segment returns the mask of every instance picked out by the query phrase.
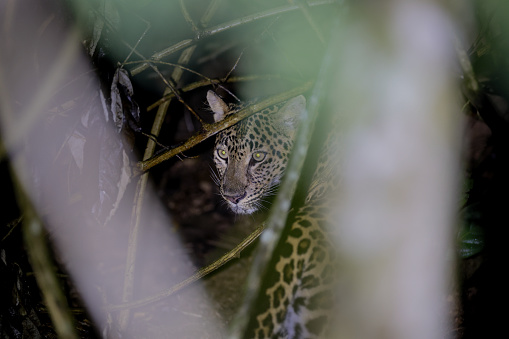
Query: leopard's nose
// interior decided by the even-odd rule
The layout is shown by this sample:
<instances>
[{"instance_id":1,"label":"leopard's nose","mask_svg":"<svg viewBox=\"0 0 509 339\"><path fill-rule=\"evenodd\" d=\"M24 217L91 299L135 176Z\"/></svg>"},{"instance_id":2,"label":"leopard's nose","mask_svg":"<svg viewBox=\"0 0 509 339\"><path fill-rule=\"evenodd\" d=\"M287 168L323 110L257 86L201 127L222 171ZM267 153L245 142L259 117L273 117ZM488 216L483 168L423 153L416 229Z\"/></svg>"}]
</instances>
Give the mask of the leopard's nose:
<instances>
[{"instance_id":1,"label":"leopard's nose","mask_svg":"<svg viewBox=\"0 0 509 339\"><path fill-rule=\"evenodd\" d=\"M224 194L224 198L231 202L235 204L237 204L246 196L246 192L245 191L242 193L228 195Z\"/></svg>"}]
</instances>

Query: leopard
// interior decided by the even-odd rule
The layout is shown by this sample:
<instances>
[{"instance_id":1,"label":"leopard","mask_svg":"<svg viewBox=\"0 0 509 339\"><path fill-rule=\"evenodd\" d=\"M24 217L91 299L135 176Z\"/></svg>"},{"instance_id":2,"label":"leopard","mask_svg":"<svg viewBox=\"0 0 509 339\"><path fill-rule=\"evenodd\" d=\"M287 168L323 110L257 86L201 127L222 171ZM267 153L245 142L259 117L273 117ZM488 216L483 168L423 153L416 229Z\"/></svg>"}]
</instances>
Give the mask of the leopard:
<instances>
[{"instance_id":1,"label":"leopard","mask_svg":"<svg viewBox=\"0 0 509 339\"><path fill-rule=\"evenodd\" d=\"M334 278L332 246L325 227L329 213L327 201L327 192L331 190L332 179L327 164L328 152L326 149L319 158L319 162L303 203L290 210L285 228L265 273L253 313L250 317L245 338L320 338L326 331L334 305L330 293ZM222 197L232 211L237 214L251 214L258 210L266 195L272 194L284 175L299 123L306 110L306 98L300 95L285 102L277 104L254 114L217 134L214 150L214 162L218 173L216 180ZM228 105L213 91L208 91L207 100L216 122L235 112L235 108ZM332 140L325 143L333 144Z\"/></svg>"},{"instance_id":2,"label":"leopard","mask_svg":"<svg viewBox=\"0 0 509 339\"><path fill-rule=\"evenodd\" d=\"M213 158L218 173L216 182L219 186L221 195L234 213L239 214L251 214L260 208L263 197L271 194L280 182L286 167L291 150L300 117L304 112L306 104L305 98L301 95L289 100L285 103L275 105L252 115L233 126L217 134ZM221 120L236 111L228 105L216 94L212 91L207 92L207 101L212 111L215 123Z\"/></svg>"}]
</instances>

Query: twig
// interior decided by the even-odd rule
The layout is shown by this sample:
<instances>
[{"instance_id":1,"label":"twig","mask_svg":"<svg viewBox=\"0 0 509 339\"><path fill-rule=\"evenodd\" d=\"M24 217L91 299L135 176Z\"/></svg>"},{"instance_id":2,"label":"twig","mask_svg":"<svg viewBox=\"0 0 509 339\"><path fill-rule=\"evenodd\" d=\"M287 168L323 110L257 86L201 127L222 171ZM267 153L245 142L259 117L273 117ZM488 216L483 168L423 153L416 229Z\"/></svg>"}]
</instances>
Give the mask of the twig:
<instances>
[{"instance_id":1,"label":"twig","mask_svg":"<svg viewBox=\"0 0 509 339\"><path fill-rule=\"evenodd\" d=\"M200 123L202 125L205 123L197 113L185 102L179 92L172 83L165 78L160 72L157 67L152 65L152 63L150 63L150 65L155 72L159 75L168 88L170 88L174 95L178 100L181 103L189 110ZM194 46L187 49L186 50L192 49L194 52Z\"/></svg>"},{"instance_id":2,"label":"twig","mask_svg":"<svg viewBox=\"0 0 509 339\"><path fill-rule=\"evenodd\" d=\"M308 114L304 115L300 123L296 138L285 174L267 221L267 230L261 238L247 281L247 288L244 300L232 323L230 338L234 339L243 338L246 330L250 313L254 306L262 281L266 267L273 255L274 250L286 223L289 209L306 156L314 128L320 102L325 92L325 82L328 78L333 60L333 49L330 45L323 60L317 80L307 105Z\"/></svg>"},{"instance_id":3,"label":"twig","mask_svg":"<svg viewBox=\"0 0 509 339\"><path fill-rule=\"evenodd\" d=\"M245 47L240 53L240 54L237 59L235 63L231 68L225 77L225 80L228 80L233 72L236 68L238 64L244 53L245 49Z\"/></svg>"},{"instance_id":4,"label":"twig","mask_svg":"<svg viewBox=\"0 0 509 339\"><path fill-rule=\"evenodd\" d=\"M7 234L2 238L0 242L4 242L11 234L17 227L22 221L23 217L24 216L20 216L8 224L7 227L9 230Z\"/></svg>"},{"instance_id":5,"label":"twig","mask_svg":"<svg viewBox=\"0 0 509 339\"><path fill-rule=\"evenodd\" d=\"M195 32L199 30L198 28L192 19L190 15L185 6L185 2L184 0L180 0L179 2L182 13L183 16L186 21L187 22L189 23L193 32Z\"/></svg>"},{"instance_id":6,"label":"twig","mask_svg":"<svg viewBox=\"0 0 509 339\"><path fill-rule=\"evenodd\" d=\"M150 30L151 26L150 22L149 22L142 18L140 18L141 20L145 22L147 26L146 27L145 31L142 34L138 39L135 45L132 47L130 52L124 60L125 61L121 64L123 65L129 60L130 56L135 52L137 47L141 41L146 35L146 33Z\"/></svg>"},{"instance_id":7,"label":"twig","mask_svg":"<svg viewBox=\"0 0 509 339\"><path fill-rule=\"evenodd\" d=\"M134 202L131 217L131 225L128 243L128 251L126 261L126 267L124 275L124 283L122 297L122 302L127 302L133 299L135 271L135 265L139 240L139 234L141 230L141 215L148 179L148 173L146 173L139 178L136 187ZM153 123L151 131L152 135L158 136L167 112L170 102L160 105ZM129 322L130 314L129 310L123 310L118 316L119 327L122 331L126 329ZM194 46L183 51L179 59L179 64L187 64L190 60L195 48ZM156 143L151 139L149 139L145 150L143 159L149 159L154 153ZM173 80L177 82L181 79L182 72L181 68L175 68L172 74ZM178 97L177 91L165 81L167 85L164 94L169 94L171 92ZM139 53L133 49L134 53ZM166 79L161 75L164 81Z\"/></svg>"},{"instance_id":8,"label":"twig","mask_svg":"<svg viewBox=\"0 0 509 339\"><path fill-rule=\"evenodd\" d=\"M152 296L142 299L117 305L110 305L107 311L113 311L123 309L130 309L143 306L155 302L168 297L192 283L202 278L221 267L232 259L240 257L240 253L255 240L256 240L265 228L266 227L265 223L257 228L240 243L236 247L225 254L211 264L200 269L193 275L181 282L173 286L169 289L154 296Z\"/></svg>"},{"instance_id":9,"label":"twig","mask_svg":"<svg viewBox=\"0 0 509 339\"><path fill-rule=\"evenodd\" d=\"M153 69L156 74L160 77L167 87L172 91L174 95L195 117L202 125L203 123L201 118L183 99L178 92L174 85L162 75L156 66L154 65L152 60L148 61L145 62L149 67ZM130 52L128 56L122 64L122 67L127 64L135 63L139 63L139 61L133 62L127 62L127 59L134 53L145 61L146 58L134 48L139 44L141 37L137 42L135 46L133 47L128 43L122 39L123 44L129 48ZM144 36L150 27L149 25L146 30L141 34ZM191 70L187 68L185 69L191 71ZM184 55L185 51L181 54ZM195 47L192 47L194 51ZM180 79L180 76L177 78Z\"/></svg>"},{"instance_id":10,"label":"twig","mask_svg":"<svg viewBox=\"0 0 509 339\"><path fill-rule=\"evenodd\" d=\"M183 40L167 48L152 55L150 59L153 61L155 60L159 60L181 50L193 45L203 38L217 34L242 25L273 16L282 14L296 10L301 8L297 5L287 5L275 8L274 8L236 19L220 24L210 28L195 32L195 37ZM315 6L332 4L338 2L333 0L319 0L308 2L308 6ZM147 62L132 69L131 73L133 76L138 74L145 70L150 66Z\"/></svg>"},{"instance_id":11,"label":"twig","mask_svg":"<svg viewBox=\"0 0 509 339\"><path fill-rule=\"evenodd\" d=\"M325 45L326 43L322 33L321 32L316 22L312 16L309 10L309 6L307 2L302 0L292 0L292 3L296 2L311 27L315 33L322 44Z\"/></svg>"},{"instance_id":12,"label":"twig","mask_svg":"<svg viewBox=\"0 0 509 339\"><path fill-rule=\"evenodd\" d=\"M16 178L14 171L12 171L12 175L18 202L24 213L23 223L23 235L24 241L33 270L39 287L41 291L57 335L58 337L72 339L78 337L74 328L74 320L70 312L67 301L55 272L54 265L46 239L43 226L28 198L23 190L22 186ZM19 159L17 165L20 165Z\"/></svg>"},{"instance_id":13,"label":"twig","mask_svg":"<svg viewBox=\"0 0 509 339\"><path fill-rule=\"evenodd\" d=\"M313 82L308 82L303 85L285 92L271 97L258 103L248 106L222 120L213 124L203 124L201 132L194 135L181 145L176 147L145 161L138 162L136 166L133 170L133 175L136 176L165 161L170 159L174 156L191 148L204 140L233 125L253 114L273 105L287 100L293 97L303 93L311 88Z\"/></svg>"},{"instance_id":14,"label":"twig","mask_svg":"<svg viewBox=\"0 0 509 339\"><path fill-rule=\"evenodd\" d=\"M134 202L131 217L131 227L129 235L127 256L126 261L126 269L124 275L124 284L122 301L127 302L133 299L135 271L135 264L137 255L138 243L138 236L141 229L141 216L144 198L148 181L148 173L146 173L139 178L136 187ZM167 112L170 102L168 101L160 106L154 120L151 131L152 135L158 136ZM127 327L130 314L129 310L123 310L118 317L121 331ZM151 139L149 139L145 150L143 159L149 159L154 153L156 143ZM183 63L188 62L195 48L192 47L183 51L179 61ZM165 90L165 95L174 91L168 87Z\"/></svg>"},{"instance_id":15,"label":"twig","mask_svg":"<svg viewBox=\"0 0 509 339\"><path fill-rule=\"evenodd\" d=\"M211 84L223 89L226 90L220 83L226 82L227 83L231 83L247 81L264 80L269 80L280 79L280 75L252 75L250 76L242 76L232 77L227 80L228 81L209 79L211 80L204 80L195 82L190 84L186 86L181 89L182 92L188 92L197 89L197 88L211 85ZM174 97L173 93L163 94L163 97L147 107L147 111L149 111L169 100L170 100Z\"/></svg>"}]
</instances>

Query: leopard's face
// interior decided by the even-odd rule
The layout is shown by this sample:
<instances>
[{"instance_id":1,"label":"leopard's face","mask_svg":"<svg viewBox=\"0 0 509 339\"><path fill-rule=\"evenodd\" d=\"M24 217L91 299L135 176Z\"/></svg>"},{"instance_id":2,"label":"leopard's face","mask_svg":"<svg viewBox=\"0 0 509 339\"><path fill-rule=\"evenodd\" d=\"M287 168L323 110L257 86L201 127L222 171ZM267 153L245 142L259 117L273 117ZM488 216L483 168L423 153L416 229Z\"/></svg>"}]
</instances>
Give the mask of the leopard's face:
<instances>
[{"instance_id":1,"label":"leopard's face","mask_svg":"<svg viewBox=\"0 0 509 339\"><path fill-rule=\"evenodd\" d=\"M222 132L217 136L214 154L214 161L218 173L220 192L233 212L241 214L250 214L257 210L261 205L262 198L272 193L274 188L279 182L284 172L293 143L291 139L275 130L268 115L263 113L258 113Z\"/></svg>"},{"instance_id":2,"label":"leopard's face","mask_svg":"<svg viewBox=\"0 0 509 339\"><path fill-rule=\"evenodd\" d=\"M298 121L305 107L305 100L303 96L298 96L285 103L271 107L255 114L218 134L216 138L214 153L214 161L218 173L217 182L222 196L232 211L239 214L250 214L260 208L264 196L271 195L282 177L292 148ZM209 91L207 98L214 115L216 121L222 120L226 116L231 113L226 104L213 92Z\"/></svg>"}]
</instances>

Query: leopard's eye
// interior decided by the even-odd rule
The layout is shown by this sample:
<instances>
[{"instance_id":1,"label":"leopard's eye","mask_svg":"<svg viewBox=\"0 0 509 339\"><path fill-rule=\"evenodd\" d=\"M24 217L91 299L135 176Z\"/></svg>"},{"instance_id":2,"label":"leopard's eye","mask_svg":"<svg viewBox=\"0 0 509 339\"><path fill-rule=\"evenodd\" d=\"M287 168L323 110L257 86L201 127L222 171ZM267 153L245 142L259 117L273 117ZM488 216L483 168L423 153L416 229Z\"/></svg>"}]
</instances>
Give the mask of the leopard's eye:
<instances>
[{"instance_id":1,"label":"leopard's eye","mask_svg":"<svg viewBox=\"0 0 509 339\"><path fill-rule=\"evenodd\" d=\"M218 149L217 152L218 157L224 160L227 160L228 159L228 155L226 150L222 149Z\"/></svg>"},{"instance_id":2,"label":"leopard's eye","mask_svg":"<svg viewBox=\"0 0 509 339\"><path fill-rule=\"evenodd\" d=\"M264 152L255 152L254 154L253 152L252 159L258 162L263 161L265 159L266 155L266 153Z\"/></svg>"}]
</instances>

